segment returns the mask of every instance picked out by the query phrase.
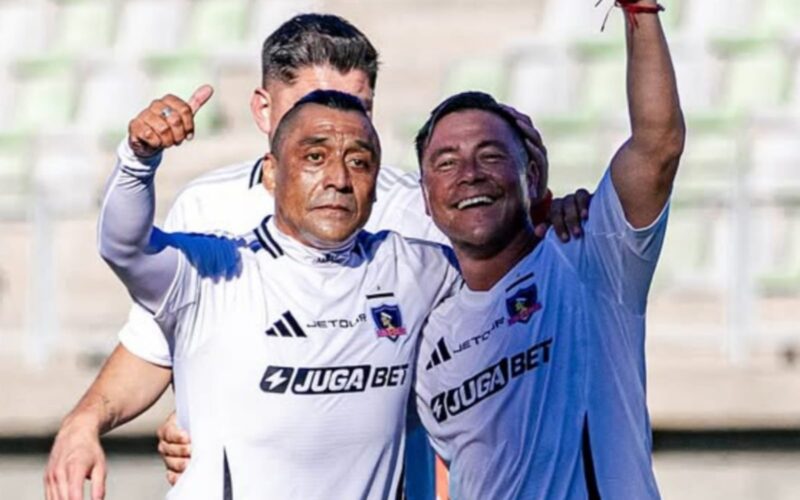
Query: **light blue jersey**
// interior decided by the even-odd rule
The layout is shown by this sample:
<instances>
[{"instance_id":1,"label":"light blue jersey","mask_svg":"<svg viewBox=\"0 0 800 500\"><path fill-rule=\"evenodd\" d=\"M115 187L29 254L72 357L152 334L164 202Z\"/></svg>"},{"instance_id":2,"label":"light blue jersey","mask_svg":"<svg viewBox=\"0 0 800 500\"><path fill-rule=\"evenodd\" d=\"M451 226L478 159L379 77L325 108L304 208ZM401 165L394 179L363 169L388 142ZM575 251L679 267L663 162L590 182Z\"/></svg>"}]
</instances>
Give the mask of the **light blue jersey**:
<instances>
[{"instance_id":1,"label":"light blue jersey","mask_svg":"<svg viewBox=\"0 0 800 500\"><path fill-rule=\"evenodd\" d=\"M593 198L583 237L563 245L551 229L544 241L488 292L475 292L466 288L432 313L424 333L417 369L418 410L436 450L450 466L450 488L453 499L659 499L651 464L651 430L646 406L644 346L646 299L665 232L667 209L647 228L635 230L628 223L608 172Z\"/></svg>"}]
</instances>

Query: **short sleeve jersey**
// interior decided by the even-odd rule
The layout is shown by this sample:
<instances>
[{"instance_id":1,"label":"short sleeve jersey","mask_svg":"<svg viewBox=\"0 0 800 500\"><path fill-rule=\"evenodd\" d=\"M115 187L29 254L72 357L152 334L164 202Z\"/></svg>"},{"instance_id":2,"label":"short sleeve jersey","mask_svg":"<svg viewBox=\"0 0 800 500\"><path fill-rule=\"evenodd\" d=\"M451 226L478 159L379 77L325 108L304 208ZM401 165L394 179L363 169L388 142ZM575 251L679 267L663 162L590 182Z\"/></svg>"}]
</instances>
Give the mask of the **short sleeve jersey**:
<instances>
[{"instance_id":1,"label":"short sleeve jersey","mask_svg":"<svg viewBox=\"0 0 800 500\"><path fill-rule=\"evenodd\" d=\"M432 308L455 289L460 279L447 250L437 244L405 239L393 232L361 233L349 248L327 253L307 247L279 233L271 219L239 242L240 268L237 278L228 280L205 277L182 255L175 280L155 318L165 331L172 331L173 369L179 423L193 435L193 455L188 469L167 497L171 499L233 498L318 499L340 498L385 499L398 495L402 470L405 420L421 328Z\"/></svg>"},{"instance_id":2,"label":"short sleeve jersey","mask_svg":"<svg viewBox=\"0 0 800 500\"><path fill-rule=\"evenodd\" d=\"M178 195L164 223L164 230L172 232L184 232L242 234L257 226L264 217L274 212L274 200L261 184L261 160L217 169L193 181ZM418 176L391 166L384 166L380 170L377 182L377 199L365 230L372 232L387 230L396 231L404 236L446 244L446 239L425 213ZM120 342L131 352L146 361L163 366L172 366L171 348L162 332L152 319L152 314L135 304L131 309L128 320L119 333Z\"/></svg>"},{"instance_id":3,"label":"short sleeve jersey","mask_svg":"<svg viewBox=\"0 0 800 500\"><path fill-rule=\"evenodd\" d=\"M553 499L620 498L653 499L659 496L651 465L651 430L646 406L644 348L646 298L666 229L667 207L651 226L635 230L628 223L608 172L593 197L583 237L563 245L551 230L542 242L489 291L477 293L465 287L433 313L423 335L417 371L418 410L436 450L450 466L450 493L454 499Z\"/></svg>"}]
</instances>

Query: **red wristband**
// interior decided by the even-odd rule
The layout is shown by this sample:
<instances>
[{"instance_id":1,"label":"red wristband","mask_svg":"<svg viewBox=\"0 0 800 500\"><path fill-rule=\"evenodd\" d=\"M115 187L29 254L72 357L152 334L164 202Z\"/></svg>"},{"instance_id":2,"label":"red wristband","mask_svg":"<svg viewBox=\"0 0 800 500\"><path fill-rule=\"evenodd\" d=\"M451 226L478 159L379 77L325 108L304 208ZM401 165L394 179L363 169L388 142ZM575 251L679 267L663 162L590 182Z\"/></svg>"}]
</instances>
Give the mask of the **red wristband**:
<instances>
[{"instance_id":1,"label":"red wristband","mask_svg":"<svg viewBox=\"0 0 800 500\"><path fill-rule=\"evenodd\" d=\"M614 4L607 13L600 31L603 31L607 20L611 10L614 6L621 8L626 14L632 30L638 27L638 23L636 15L641 13L650 14L658 14L666 9L663 5L656 3L656 5L639 5L639 0L615 0ZM597 6L603 0L599 0Z\"/></svg>"}]
</instances>

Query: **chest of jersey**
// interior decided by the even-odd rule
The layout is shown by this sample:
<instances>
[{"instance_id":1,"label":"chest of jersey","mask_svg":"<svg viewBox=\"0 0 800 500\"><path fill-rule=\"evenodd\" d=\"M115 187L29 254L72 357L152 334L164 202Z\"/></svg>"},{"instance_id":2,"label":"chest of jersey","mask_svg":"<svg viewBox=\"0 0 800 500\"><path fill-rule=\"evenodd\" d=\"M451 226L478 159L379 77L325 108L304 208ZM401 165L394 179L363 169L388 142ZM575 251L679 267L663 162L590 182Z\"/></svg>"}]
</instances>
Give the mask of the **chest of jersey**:
<instances>
[{"instance_id":1,"label":"chest of jersey","mask_svg":"<svg viewBox=\"0 0 800 500\"><path fill-rule=\"evenodd\" d=\"M514 498L513 493L522 494L535 484L547 488L546 472L557 466L569 471L577 466L587 381L587 339L591 329L585 313L586 293L583 286L565 270L553 265L546 255L515 270L515 274L498 289L472 303L458 296L440 312L434 312L424 332L417 374L418 405L422 419L439 453L450 462L451 470L459 479L456 486L484 498ZM486 470L499 471L487 480Z\"/></svg>"}]
</instances>

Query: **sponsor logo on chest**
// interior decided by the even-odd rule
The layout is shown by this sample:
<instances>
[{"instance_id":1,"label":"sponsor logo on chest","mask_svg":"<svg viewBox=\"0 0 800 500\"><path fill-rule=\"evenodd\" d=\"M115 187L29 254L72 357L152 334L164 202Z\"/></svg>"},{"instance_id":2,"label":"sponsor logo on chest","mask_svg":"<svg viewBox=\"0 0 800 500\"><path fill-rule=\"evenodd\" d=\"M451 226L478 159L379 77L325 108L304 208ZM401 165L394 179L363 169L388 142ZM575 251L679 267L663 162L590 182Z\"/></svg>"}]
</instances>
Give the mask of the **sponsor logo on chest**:
<instances>
[{"instance_id":1,"label":"sponsor logo on chest","mask_svg":"<svg viewBox=\"0 0 800 500\"><path fill-rule=\"evenodd\" d=\"M434 417L437 422L441 423L451 417L461 414L483 401L506 388L511 380L538 369L550 363L553 339L549 338L532 346L526 350L504 358L466 380L457 387L445 391L438 394L431 399L429 405Z\"/></svg>"},{"instance_id":2,"label":"sponsor logo on chest","mask_svg":"<svg viewBox=\"0 0 800 500\"><path fill-rule=\"evenodd\" d=\"M260 384L261 390L267 393L282 394L289 392L298 395L313 395L358 393L374 388L387 388L403 386L406 382L408 371L408 364L392 366L377 366L365 365L322 367L304 367L268 366L263 376Z\"/></svg>"}]
</instances>

